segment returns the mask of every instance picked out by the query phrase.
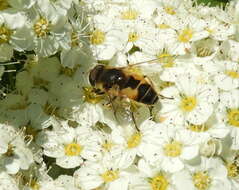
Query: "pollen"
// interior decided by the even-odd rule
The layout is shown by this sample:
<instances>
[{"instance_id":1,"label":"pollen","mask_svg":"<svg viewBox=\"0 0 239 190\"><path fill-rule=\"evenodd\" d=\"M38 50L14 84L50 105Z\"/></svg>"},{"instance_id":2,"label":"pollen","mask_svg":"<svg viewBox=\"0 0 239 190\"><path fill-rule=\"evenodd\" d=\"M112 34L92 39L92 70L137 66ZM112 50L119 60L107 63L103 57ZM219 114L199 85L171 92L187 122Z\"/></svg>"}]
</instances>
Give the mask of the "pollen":
<instances>
[{"instance_id":1,"label":"pollen","mask_svg":"<svg viewBox=\"0 0 239 190\"><path fill-rule=\"evenodd\" d=\"M199 190L204 190L208 189L208 188L211 183L211 179L209 175L208 176L207 172L203 171L199 171L199 172L194 173L192 178L194 183L194 186Z\"/></svg>"},{"instance_id":2,"label":"pollen","mask_svg":"<svg viewBox=\"0 0 239 190\"><path fill-rule=\"evenodd\" d=\"M105 39L105 34L102 30L98 29L95 29L90 36L90 40L91 44L95 45L99 45L103 43L104 43Z\"/></svg>"},{"instance_id":3,"label":"pollen","mask_svg":"<svg viewBox=\"0 0 239 190\"><path fill-rule=\"evenodd\" d=\"M92 87L83 87L84 94L83 99L84 97L84 101L85 101L92 104L96 104L100 102L104 97L103 95L100 95L96 93Z\"/></svg>"},{"instance_id":4,"label":"pollen","mask_svg":"<svg viewBox=\"0 0 239 190\"><path fill-rule=\"evenodd\" d=\"M139 36L137 32L130 32L128 36L128 41L130 42L134 42L138 40L139 38Z\"/></svg>"},{"instance_id":5,"label":"pollen","mask_svg":"<svg viewBox=\"0 0 239 190\"><path fill-rule=\"evenodd\" d=\"M197 104L197 100L196 97L192 96L182 96L181 103L180 101L180 106L178 107L182 108L180 109L186 112L190 112L191 111L195 108Z\"/></svg>"},{"instance_id":6,"label":"pollen","mask_svg":"<svg viewBox=\"0 0 239 190\"><path fill-rule=\"evenodd\" d=\"M11 30L4 26L1 26L0 29L0 44L7 43L9 42L12 32Z\"/></svg>"},{"instance_id":7,"label":"pollen","mask_svg":"<svg viewBox=\"0 0 239 190\"><path fill-rule=\"evenodd\" d=\"M72 143L65 145L65 155L70 156L76 156L80 155L81 152L83 148L82 146L76 143Z\"/></svg>"},{"instance_id":8,"label":"pollen","mask_svg":"<svg viewBox=\"0 0 239 190\"><path fill-rule=\"evenodd\" d=\"M137 19L138 15L139 15L138 11L137 11L133 9L128 9L128 10L121 13L121 19L128 20L133 20Z\"/></svg>"},{"instance_id":9,"label":"pollen","mask_svg":"<svg viewBox=\"0 0 239 190\"><path fill-rule=\"evenodd\" d=\"M204 132L208 130L209 130L209 126L205 124L198 125L190 124L188 124L190 125L186 128L194 132Z\"/></svg>"},{"instance_id":10,"label":"pollen","mask_svg":"<svg viewBox=\"0 0 239 190\"><path fill-rule=\"evenodd\" d=\"M140 133L136 132L138 133L134 133L128 140L127 145L128 148L134 148L138 146L140 144L141 140L142 137Z\"/></svg>"},{"instance_id":11,"label":"pollen","mask_svg":"<svg viewBox=\"0 0 239 190\"><path fill-rule=\"evenodd\" d=\"M166 24L162 23L163 24L159 24L156 26L160 29L166 29L170 28L170 26Z\"/></svg>"},{"instance_id":12,"label":"pollen","mask_svg":"<svg viewBox=\"0 0 239 190\"><path fill-rule=\"evenodd\" d=\"M183 43L187 43L192 39L194 31L193 33L193 30L192 30L188 28L185 29L179 33L178 38L179 41Z\"/></svg>"},{"instance_id":13,"label":"pollen","mask_svg":"<svg viewBox=\"0 0 239 190\"><path fill-rule=\"evenodd\" d=\"M111 182L119 178L119 171L117 170L113 171L115 170L109 170L107 171L100 176L103 178L104 182L109 183L107 182Z\"/></svg>"},{"instance_id":14,"label":"pollen","mask_svg":"<svg viewBox=\"0 0 239 190\"><path fill-rule=\"evenodd\" d=\"M227 173L228 177L233 178L238 177L239 175L239 167L235 164L237 163L229 163L226 165L227 171Z\"/></svg>"},{"instance_id":15,"label":"pollen","mask_svg":"<svg viewBox=\"0 0 239 190\"><path fill-rule=\"evenodd\" d=\"M234 79L239 79L239 73L235 71L231 70L227 70L226 72L225 70L225 74Z\"/></svg>"},{"instance_id":16,"label":"pollen","mask_svg":"<svg viewBox=\"0 0 239 190\"><path fill-rule=\"evenodd\" d=\"M15 146L11 145L13 144L8 144L8 148L6 153L3 154L7 157L10 157L14 155L14 152Z\"/></svg>"},{"instance_id":17,"label":"pollen","mask_svg":"<svg viewBox=\"0 0 239 190\"><path fill-rule=\"evenodd\" d=\"M211 55L214 53L211 51L212 50L207 47L198 47L197 49L196 47L196 52L198 57L206 57Z\"/></svg>"},{"instance_id":18,"label":"pollen","mask_svg":"<svg viewBox=\"0 0 239 190\"><path fill-rule=\"evenodd\" d=\"M32 179L29 185L30 186L32 190L39 190L40 188L40 186L38 182L37 184L37 180Z\"/></svg>"},{"instance_id":19,"label":"pollen","mask_svg":"<svg viewBox=\"0 0 239 190\"><path fill-rule=\"evenodd\" d=\"M172 142L165 145L163 149L164 149L164 152L166 156L172 157L176 157L180 155L182 151L182 143L181 143L177 141L172 141Z\"/></svg>"},{"instance_id":20,"label":"pollen","mask_svg":"<svg viewBox=\"0 0 239 190\"><path fill-rule=\"evenodd\" d=\"M102 144L102 148L109 152L112 148L114 145L112 142L106 141L106 142Z\"/></svg>"},{"instance_id":21,"label":"pollen","mask_svg":"<svg viewBox=\"0 0 239 190\"><path fill-rule=\"evenodd\" d=\"M209 33L211 34L214 33L214 30L207 27L204 29Z\"/></svg>"},{"instance_id":22,"label":"pollen","mask_svg":"<svg viewBox=\"0 0 239 190\"><path fill-rule=\"evenodd\" d=\"M50 26L51 26L50 22L46 19L44 18L40 18L34 25L34 30L37 36L37 37L42 38L47 37L45 36L49 35L50 31Z\"/></svg>"},{"instance_id":23,"label":"pollen","mask_svg":"<svg viewBox=\"0 0 239 190\"><path fill-rule=\"evenodd\" d=\"M227 110L227 114L228 124L229 124L236 127L239 127L239 109L229 109Z\"/></svg>"},{"instance_id":24,"label":"pollen","mask_svg":"<svg viewBox=\"0 0 239 190\"><path fill-rule=\"evenodd\" d=\"M149 182L151 186L152 190L166 190L168 187L169 183L167 179L164 175L160 174L150 179Z\"/></svg>"},{"instance_id":25,"label":"pollen","mask_svg":"<svg viewBox=\"0 0 239 190\"><path fill-rule=\"evenodd\" d=\"M176 12L173 7L169 6L168 7L164 7L164 9L167 14L174 15L176 14Z\"/></svg>"},{"instance_id":26,"label":"pollen","mask_svg":"<svg viewBox=\"0 0 239 190\"><path fill-rule=\"evenodd\" d=\"M175 58L173 56L166 52L164 52L159 54L158 53L157 57L159 60L159 62L163 63L163 66L164 68L173 67L173 65L176 63L174 62Z\"/></svg>"}]
</instances>

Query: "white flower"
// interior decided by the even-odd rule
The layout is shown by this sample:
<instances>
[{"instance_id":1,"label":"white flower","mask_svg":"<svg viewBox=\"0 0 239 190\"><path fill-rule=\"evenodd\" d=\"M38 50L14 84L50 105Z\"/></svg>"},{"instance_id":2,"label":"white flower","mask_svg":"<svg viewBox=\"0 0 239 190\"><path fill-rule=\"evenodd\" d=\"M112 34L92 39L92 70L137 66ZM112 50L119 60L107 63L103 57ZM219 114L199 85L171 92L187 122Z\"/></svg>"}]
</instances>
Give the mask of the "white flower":
<instances>
[{"instance_id":1,"label":"white flower","mask_svg":"<svg viewBox=\"0 0 239 190\"><path fill-rule=\"evenodd\" d=\"M205 122L210 116L213 112L214 106L213 108L214 103L218 100L218 94L217 90L214 86L207 84L202 84L198 83L195 77L188 74L184 74L186 75L181 75L177 77L177 82L176 80L175 86L169 87L160 92L164 96L172 99L161 99L162 106L162 110L159 112L163 115L161 116L166 117L165 123L172 125L180 125L185 124L186 121L196 125L199 125Z\"/></svg>"},{"instance_id":2,"label":"white flower","mask_svg":"<svg viewBox=\"0 0 239 190\"><path fill-rule=\"evenodd\" d=\"M220 122L221 120L221 125L223 125L227 127L230 127L230 132L232 139L233 142L232 149L239 149L239 119L238 121L239 115L239 90L233 90L229 92L225 92L220 95L220 103L217 109L217 117Z\"/></svg>"},{"instance_id":3,"label":"white flower","mask_svg":"<svg viewBox=\"0 0 239 190\"><path fill-rule=\"evenodd\" d=\"M199 136L202 141L202 142L206 139L210 137L217 138L223 138L227 136L230 131L230 129L224 125L225 124L221 122L216 119L215 114L212 114L207 121L199 125L195 125L188 122L185 126L186 128L187 129Z\"/></svg>"},{"instance_id":4,"label":"white flower","mask_svg":"<svg viewBox=\"0 0 239 190\"><path fill-rule=\"evenodd\" d=\"M2 190L19 190L16 180L11 176L5 172L0 172L0 186Z\"/></svg>"},{"instance_id":5,"label":"white flower","mask_svg":"<svg viewBox=\"0 0 239 190\"><path fill-rule=\"evenodd\" d=\"M67 175L60 175L57 179L56 178L54 182L56 186L56 187L63 190L63 189L66 190L70 189L71 190L80 190L76 187L75 182L75 178L71 176Z\"/></svg>"},{"instance_id":6,"label":"white flower","mask_svg":"<svg viewBox=\"0 0 239 190\"><path fill-rule=\"evenodd\" d=\"M158 140L158 142L154 141L150 142L149 140L150 146L149 144L148 149L151 149L150 153L148 150L148 154L146 160L153 166L155 166L160 165L163 170L169 172L176 172L182 170L187 164L186 160L187 161L191 160L197 156L198 156L199 152L199 146L200 140L196 135L192 135L189 131L181 129L177 130L176 131L164 126L158 126L156 131L154 132L159 135Z\"/></svg>"},{"instance_id":7,"label":"white flower","mask_svg":"<svg viewBox=\"0 0 239 190\"><path fill-rule=\"evenodd\" d=\"M219 50L219 46L218 41L208 38L209 39L204 39L197 41L192 44L192 57L193 55L192 61L197 65L208 64L206 63L216 57L217 54Z\"/></svg>"},{"instance_id":8,"label":"white flower","mask_svg":"<svg viewBox=\"0 0 239 190\"><path fill-rule=\"evenodd\" d=\"M227 60L223 61L215 60L213 61L206 63L208 64L203 64L203 67L205 71L210 73L214 78L214 80L216 84L220 89L228 91L229 90L235 89L239 87L239 70L238 63Z\"/></svg>"},{"instance_id":9,"label":"white flower","mask_svg":"<svg viewBox=\"0 0 239 190\"><path fill-rule=\"evenodd\" d=\"M128 36L128 40L126 46L124 50L125 52L130 51L133 47L137 47L141 49L151 42L151 39L153 39L155 34L155 28L152 26L141 21L140 21L130 25L122 25L121 27L125 32Z\"/></svg>"},{"instance_id":10,"label":"white flower","mask_svg":"<svg viewBox=\"0 0 239 190\"><path fill-rule=\"evenodd\" d=\"M57 125L63 125L61 129L57 129L53 131L47 131L38 138L38 142L44 149L44 154L50 157L56 158L56 164L64 168L73 168L78 166L82 164L84 159L93 161L97 161L101 157L100 148L98 144L98 138L89 127L81 127L79 126L75 128L70 128L66 122L60 122L62 123Z\"/></svg>"},{"instance_id":11,"label":"white flower","mask_svg":"<svg viewBox=\"0 0 239 190\"><path fill-rule=\"evenodd\" d=\"M0 12L0 49L4 50L0 52L0 61L6 61L10 60L13 55L13 49L20 51L27 50L31 50L32 43L32 39L30 34L29 36L29 31L31 31L27 27L25 23L27 23L27 18L25 14L21 12L11 11ZM15 22L17 18L18 22Z\"/></svg>"},{"instance_id":12,"label":"white flower","mask_svg":"<svg viewBox=\"0 0 239 190\"><path fill-rule=\"evenodd\" d=\"M225 57L233 61L233 62L237 62L239 60L239 56L237 52L238 52L239 48L239 42L232 40L227 40L225 41L224 41L221 47L223 54Z\"/></svg>"},{"instance_id":13,"label":"white flower","mask_svg":"<svg viewBox=\"0 0 239 190\"><path fill-rule=\"evenodd\" d=\"M155 128L159 126L154 122L148 119L139 125L139 129L137 130L136 130L134 125L130 125L118 128L119 129L114 129L112 132L112 137L115 143L119 145L120 145L122 153L116 158L119 162L119 164L122 168L126 168L130 166L134 161L137 155L141 157L147 157L150 151L151 151L150 148L149 144L153 143L158 140L157 139L157 135L156 137L154 136Z\"/></svg>"},{"instance_id":14,"label":"white flower","mask_svg":"<svg viewBox=\"0 0 239 190\"><path fill-rule=\"evenodd\" d=\"M66 34L65 33L64 41L62 41L60 45L62 46L61 57L61 64L65 67L71 68L72 69L80 65L82 70L82 65L87 64L86 62L92 62L91 57L92 52L91 51L89 47L89 42L88 38L89 30L89 25L87 21L87 17L85 12L81 6L74 5L74 8L70 9L68 14L69 14L68 18L71 25L68 28L68 30Z\"/></svg>"},{"instance_id":15,"label":"white flower","mask_svg":"<svg viewBox=\"0 0 239 190\"><path fill-rule=\"evenodd\" d=\"M130 190L139 190L137 189L144 190L176 190L175 186L175 182L173 179L173 175L166 172L160 169L162 168L158 167L153 167L148 164L145 160L141 159L140 159L137 166L138 166L139 172L139 176L137 180L131 181L132 184L130 184Z\"/></svg>"},{"instance_id":16,"label":"white flower","mask_svg":"<svg viewBox=\"0 0 239 190\"><path fill-rule=\"evenodd\" d=\"M76 180L76 184L83 188L83 190L93 189L99 187L103 187L104 189L111 190L119 189L123 190L127 190L130 176L130 173L119 166L117 161L115 161L110 155L106 155L101 161L97 162L85 162L83 167L79 168L74 174L75 180Z\"/></svg>"},{"instance_id":17,"label":"white flower","mask_svg":"<svg viewBox=\"0 0 239 190\"><path fill-rule=\"evenodd\" d=\"M191 177L188 177L188 183L192 183L194 187L192 190L204 189L213 190L223 190L227 189L229 190L231 189L231 185L228 179L227 178L227 170L219 158L212 158L208 159L204 158L199 166L191 167L189 168Z\"/></svg>"},{"instance_id":18,"label":"white flower","mask_svg":"<svg viewBox=\"0 0 239 190\"><path fill-rule=\"evenodd\" d=\"M172 48L175 52L176 54L183 55L187 53L187 51L190 51L192 43L192 42L200 40L207 37L208 35L206 31L204 31L204 28L206 24L204 20L198 18L192 15L183 15L182 20L182 24L181 24L176 28L176 31L172 40L173 41L174 41Z\"/></svg>"},{"instance_id":19,"label":"white flower","mask_svg":"<svg viewBox=\"0 0 239 190\"><path fill-rule=\"evenodd\" d=\"M31 151L27 146L24 141L24 137L20 134L20 130L17 134L13 127L6 125L1 124L0 127L0 145L1 143L0 152L0 161L1 169L5 170L7 173L12 174L16 174L20 169L27 170L29 167L33 162L33 155Z\"/></svg>"},{"instance_id":20,"label":"white flower","mask_svg":"<svg viewBox=\"0 0 239 190\"><path fill-rule=\"evenodd\" d=\"M34 45L35 45L34 49L38 56L45 57L55 54L58 50L61 41L64 40L67 25L65 17L61 14L52 6L48 0L40 0L42 1L37 1L37 6L34 13L30 19L32 20L31 26L32 30L31 32L34 36Z\"/></svg>"},{"instance_id":21,"label":"white flower","mask_svg":"<svg viewBox=\"0 0 239 190\"><path fill-rule=\"evenodd\" d=\"M238 172L239 161L238 157L237 152L234 152L234 154L229 154L225 155L226 157L226 162L224 163L227 169L227 175L228 179L231 183L232 189L235 190L233 189L238 189L239 187L239 170Z\"/></svg>"},{"instance_id":22,"label":"white flower","mask_svg":"<svg viewBox=\"0 0 239 190\"><path fill-rule=\"evenodd\" d=\"M124 32L123 29L118 29L114 27L111 18L106 15L98 15L94 17L95 29L91 32L90 41L93 54L98 60L108 60L112 58L117 51L123 50L124 47L128 39L127 33Z\"/></svg>"},{"instance_id":23,"label":"white flower","mask_svg":"<svg viewBox=\"0 0 239 190\"><path fill-rule=\"evenodd\" d=\"M125 2L112 4L110 12L111 16L113 17L116 22L118 22L118 18L119 19L127 24L133 24L131 23L136 22L139 20L145 20L149 22L149 21L153 14L157 6L157 2L150 0L146 1L142 0L130 0L132 1L127 1Z\"/></svg>"},{"instance_id":24,"label":"white flower","mask_svg":"<svg viewBox=\"0 0 239 190\"><path fill-rule=\"evenodd\" d=\"M232 35L235 33L233 25L229 23L222 22L215 18L205 19L206 22L205 31L207 31L210 38L220 41L222 41L226 40Z\"/></svg>"}]
</instances>

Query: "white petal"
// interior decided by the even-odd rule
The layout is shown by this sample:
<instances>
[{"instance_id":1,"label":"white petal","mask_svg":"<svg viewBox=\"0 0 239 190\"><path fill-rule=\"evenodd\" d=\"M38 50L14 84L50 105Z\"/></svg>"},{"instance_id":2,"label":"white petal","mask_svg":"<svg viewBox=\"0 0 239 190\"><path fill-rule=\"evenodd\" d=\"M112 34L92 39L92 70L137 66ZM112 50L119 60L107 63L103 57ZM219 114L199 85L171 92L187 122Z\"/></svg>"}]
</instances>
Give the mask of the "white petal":
<instances>
[{"instance_id":1,"label":"white petal","mask_svg":"<svg viewBox=\"0 0 239 190\"><path fill-rule=\"evenodd\" d=\"M199 147L197 146L188 146L186 147L185 148L184 146L183 151L180 157L186 160L189 160L194 158L198 155L199 151Z\"/></svg>"},{"instance_id":2,"label":"white petal","mask_svg":"<svg viewBox=\"0 0 239 190\"><path fill-rule=\"evenodd\" d=\"M173 172L171 173L179 171L184 168L184 164L183 163L178 157L176 158L168 158L170 157L166 158L163 160L161 165L164 170L169 172Z\"/></svg>"},{"instance_id":3,"label":"white petal","mask_svg":"<svg viewBox=\"0 0 239 190\"><path fill-rule=\"evenodd\" d=\"M56 158L56 164L64 168L74 168L78 166L80 166L83 161L81 157L77 156L62 156L64 157Z\"/></svg>"}]
</instances>

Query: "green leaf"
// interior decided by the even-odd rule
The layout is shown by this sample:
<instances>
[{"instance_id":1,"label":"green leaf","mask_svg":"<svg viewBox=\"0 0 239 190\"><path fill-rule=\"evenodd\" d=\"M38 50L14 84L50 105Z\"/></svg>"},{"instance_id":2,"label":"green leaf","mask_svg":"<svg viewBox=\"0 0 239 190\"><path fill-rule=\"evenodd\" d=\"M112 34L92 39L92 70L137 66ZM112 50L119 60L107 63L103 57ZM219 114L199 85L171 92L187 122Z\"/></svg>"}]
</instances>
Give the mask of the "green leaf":
<instances>
[{"instance_id":1,"label":"green leaf","mask_svg":"<svg viewBox=\"0 0 239 190\"><path fill-rule=\"evenodd\" d=\"M217 6L220 6L225 7L227 3L229 3L230 0L197 0L197 3L200 4L204 4L210 6L215 6L213 7Z\"/></svg>"}]
</instances>

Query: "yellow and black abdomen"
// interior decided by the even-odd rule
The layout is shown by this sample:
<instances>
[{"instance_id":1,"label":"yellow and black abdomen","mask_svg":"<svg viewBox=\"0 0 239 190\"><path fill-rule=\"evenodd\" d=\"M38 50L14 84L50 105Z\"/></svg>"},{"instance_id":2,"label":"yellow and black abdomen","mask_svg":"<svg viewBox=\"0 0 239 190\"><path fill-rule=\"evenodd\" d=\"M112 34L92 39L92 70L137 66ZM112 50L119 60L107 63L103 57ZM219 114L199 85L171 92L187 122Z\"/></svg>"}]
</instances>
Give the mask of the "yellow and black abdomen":
<instances>
[{"instance_id":1,"label":"yellow and black abdomen","mask_svg":"<svg viewBox=\"0 0 239 190\"><path fill-rule=\"evenodd\" d=\"M143 103L148 105L152 105L157 102L158 98L158 96L156 92L152 86L145 80L143 76L129 72L125 69L107 67L103 65L97 65L91 72L89 78L91 85L111 95L115 96L126 97L135 101Z\"/></svg>"}]
</instances>

